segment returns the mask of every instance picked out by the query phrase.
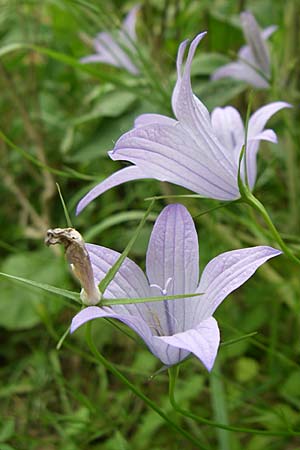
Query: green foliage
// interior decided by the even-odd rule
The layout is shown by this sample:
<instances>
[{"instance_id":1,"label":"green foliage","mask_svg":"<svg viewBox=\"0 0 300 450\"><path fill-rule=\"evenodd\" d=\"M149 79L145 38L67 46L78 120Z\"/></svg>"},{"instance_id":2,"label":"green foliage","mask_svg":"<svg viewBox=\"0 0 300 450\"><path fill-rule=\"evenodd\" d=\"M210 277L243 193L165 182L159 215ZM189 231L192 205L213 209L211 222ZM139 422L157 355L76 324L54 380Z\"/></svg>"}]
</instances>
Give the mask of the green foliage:
<instances>
[{"instance_id":1,"label":"green foliage","mask_svg":"<svg viewBox=\"0 0 300 450\"><path fill-rule=\"evenodd\" d=\"M105 193L76 218L74 212L76 203L92 186L124 165L110 160L107 154L121 134L129 130L139 114L150 112L172 115L170 97L176 79L175 60L178 43L206 29L209 33L195 54L192 71L194 91L209 108L233 103L246 117L249 86L233 80L210 81L210 75L218 67L232 60L244 41L238 17L242 5L253 12L263 27L276 23L280 28L270 41L275 84L269 91L255 91L253 99L253 110L270 101L285 100L298 105L300 96L298 4L292 0L258 2L176 0L162 2L158 0L142 1L137 27L141 75L136 77L106 64L81 64L78 59L92 52L89 41L100 31L116 29L134 2L94 0L2 0L0 11L0 81L1 85L0 190L2 201L0 215L0 270L12 276L32 280L32 286L0 276L0 361L0 450L159 450L196 449L193 444L167 427L164 421L95 360L86 348L83 329L61 340L70 324L79 295L79 286L71 277L61 252L44 248L44 236L48 228L67 226L55 184L59 182L73 224L88 241L123 251L132 238L136 237L129 256L143 267L148 240L155 219L166 202L182 201L194 216L200 240L201 267L219 252L241 247L275 243L257 214L243 205L231 204L216 210L216 202L207 199L170 197L157 200L138 236L135 231L149 205L145 197L190 194L179 187L153 181L133 182ZM212 450L283 450L300 448L299 436L279 434L299 427L299 362L300 295L299 268L283 256L261 268L247 285L229 297L216 314L222 330L222 341L215 371L209 376L197 360L190 358L182 365L176 389L176 399L182 407L206 419L247 428L279 432L278 436L229 431L179 416L169 403L167 373L133 333L121 324L98 320L93 325L94 340L105 356L176 423L203 443L203 447ZM287 115L276 118L274 124L279 137L279 145L262 144L258 159L259 173L256 191L290 248L299 255L300 186L299 181L299 111L297 107ZM62 343L60 351L55 348L60 339Z\"/></svg>"},{"instance_id":2,"label":"green foliage","mask_svg":"<svg viewBox=\"0 0 300 450\"><path fill-rule=\"evenodd\" d=\"M1 278L0 283L1 294L0 311L0 325L8 329L14 330L21 329L30 328L41 322L41 315L58 313L62 305L56 298L51 295L20 287L8 280ZM62 286L66 285L65 261L57 257L45 249L32 252L28 252L20 253L9 256L1 266L2 271L9 274L17 274L23 277L41 282L48 282L58 286Z\"/></svg>"}]
</instances>

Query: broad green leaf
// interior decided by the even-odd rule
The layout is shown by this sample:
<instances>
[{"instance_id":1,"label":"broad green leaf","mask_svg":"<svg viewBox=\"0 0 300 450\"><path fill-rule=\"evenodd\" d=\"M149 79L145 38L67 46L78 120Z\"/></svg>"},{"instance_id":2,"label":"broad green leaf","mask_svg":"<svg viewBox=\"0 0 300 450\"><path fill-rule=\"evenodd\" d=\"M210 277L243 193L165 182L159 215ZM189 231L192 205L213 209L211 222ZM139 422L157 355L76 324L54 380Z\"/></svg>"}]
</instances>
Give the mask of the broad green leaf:
<instances>
[{"instance_id":1,"label":"broad green leaf","mask_svg":"<svg viewBox=\"0 0 300 450\"><path fill-rule=\"evenodd\" d=\"M128 211L119 213L112 215L98 224L91 227L85 234L85 240L88 241L92 240L96 236L97 236L107 229L109 229L114 226L122 223L126 223L133 220L141 220L144 215L144 211L137 211L131 210L133 211ZM157 214L153 213L148 215L148 220L155 221Z\"/></svg>"},{"instance_id":2,"label":"broad green leaf","mask_svg":"<svg viewBox=\"0 0 300 450\"><path fill-rule=\"evenodd\" d=\"M56 313L63 304L48 293L40 292L30 289L24 289L24 286L17 285L10 280L1 277L0 284L1 293L0 306L0 326L10 329L18 329L31 328L40 322L40 314L45 308L50 313ZM52 283L61 286L66 285L66 265L64 259L60 259L56 257L47 249L41 249L43 250L14 254L8 257L3 263L1 267L1 271L6 273L8 277L14 278L13 274L18 274L19 280L24 282L21 278L28 278L32 281L30 285L48 283ZM25 283L29 284L27 279Z\"/></svg>"},{"instance_id":3,"label":"broad green leaf","mask_svg":"<svg viewBox=\"0 0 300 450\"><path fill-rule=\"evenodd\" d=\"M225 105L229 103L237 96L241 93L247 88L246 84L240 81L228 78L218 80L206 82L203 82L200 84L193 83L194 92L201 100L205 104L209 110L211 110L216 107Z\"/></svg>"},{"instance_id":4,"label":"broad green leaf","mask_svg":"<svg viewBox=\"0 0 300 450\"><path fill-rule=\"evenodd\" d=\"M72 120L71 124L75 126L83 124L92 120L98 119L104 117L108 117L113 118L118 117L125 113L134 103L136 101L136 97L135 93L118 90L111 91L113 92L106 93L99 98L96 105L92 109L90 112Z\"/></svg>"},{"instance_id":5,"label":"broad green leaf","mask_svg":"<svg viewBox=\"0 0 300 450\"><path fill-rule=\"evenodd\" d=\"M191 76L198 75L211 75L217 68L230 62L229 58L219 53L199 53L194 57L191 72Z\"/></svg>"}]
</instances>

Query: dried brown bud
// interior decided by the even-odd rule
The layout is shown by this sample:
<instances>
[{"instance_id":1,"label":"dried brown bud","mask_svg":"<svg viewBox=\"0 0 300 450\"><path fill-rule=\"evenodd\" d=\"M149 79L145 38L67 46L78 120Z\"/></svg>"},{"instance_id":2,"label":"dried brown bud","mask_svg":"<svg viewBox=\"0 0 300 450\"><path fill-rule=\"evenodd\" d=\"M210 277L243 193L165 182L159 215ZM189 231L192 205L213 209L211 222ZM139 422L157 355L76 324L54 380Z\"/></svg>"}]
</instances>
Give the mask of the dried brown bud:
<instances>
[{"instance_id":1,"label":"dried brown bud","mask_svg":"<svg viewBox=\"0 0 300 450\"><path fill-rule=\"evenodd\" d=\"M95 305L100 302L101 297L100 292L94 281L93 270L87 249L86 249L84 240L78 231L72 228L55 228L48 230L45 240L45 244L49 246L51 245L60 244L65 247L65 253L68 263L69 263L74 274L80 282L82 287L81 298L84 304L89 305Z\"/></svg>"}]
</instances>

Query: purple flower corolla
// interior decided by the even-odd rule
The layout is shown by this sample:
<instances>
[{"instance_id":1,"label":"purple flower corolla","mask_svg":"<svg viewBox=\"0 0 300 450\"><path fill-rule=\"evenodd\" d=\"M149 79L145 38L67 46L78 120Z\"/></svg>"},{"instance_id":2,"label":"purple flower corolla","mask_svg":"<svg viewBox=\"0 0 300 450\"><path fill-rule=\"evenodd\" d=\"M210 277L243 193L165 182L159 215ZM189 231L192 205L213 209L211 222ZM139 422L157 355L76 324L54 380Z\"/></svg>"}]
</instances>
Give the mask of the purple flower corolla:
<instances>
[{"instance_id":1,"label":"purple flower corolla","mask_svg":"<svg viewBox=\"0 0 300 450\"><path fill-rule=\"evenodd\" d=\"M204 269L199 282L199 262L198 239L192 217L184 206L179 204L166 206L157 219L150 238L146 260L146 277L142 270L127 257L118 272L105 291L105 298L141 298L162 295L175 295L197 293L203 293L197 297L105 307L91 306L84 309L72 319L71 333L88 321L98 318L114 318L128 325L144 340L152 353L168 366L178 363L192 353L199 358L207 369L211 370L218 351L220 336L217 322L213 317L215 310L225 298L253 275L257 268L269 259L282 253L272 247L260 246L231 251L221 254L210 261ZM96 284L100 282L119 256L117 252L106 248L86 243L92 265Z\"/></svg>"},{"instance_id":2,"label":"purple flower corolla","mask_svg":"<svg viewBox=\"0 0 300 450\"><path fill-rule=\"evenodd\" d=\"M135 54L136 52L134 45L136 38L135 28L137 13L139 9L139 5L135 5L128 14L123 22L122 29L118 31L116 37L110 32L100 32L93 41L93 43L96 53L92 55L85 57L80 60L83 63L90 63L97 62L106 63L118 67L126 69L129 72L135 75L139 73L139 70L131 60L130 56Z\"/></svg>"},{"instance_id":3,"label":"purple flower corolla","mask_svg":"<svg viewBox=\"0 0 300 450\"><path fill-rule=\"evenodd\" d=\"M277 27L274 25L267 27L265 30L261 31L253 15L249 12L243 12L240 16L244 35L248 45L241 47L238 53L238 60L239 61L227 64L219 68L213 73L212 77L213 81L222 78L229 77L240 80L245 81L251 85L258 88L268 88L271 74L270 63L270 57L268 48L266 44L267 39L276 31Z\"/></svg>"},{"instance_id":4,"label":"purple flower corolla","mask_svg":"<svg viewBox=\"0 0 300 450\"><path fill-rule=\"evenodd\" d=\"M135 164L116 172L92 189L77 205L77 214L81 212L91 201L109 189L128 181L149 178L173 183L184 187L205 197L221 200L234 200L240 197L238 181L239 155L243 145L245 136L244 127L238 112L234 108L230 107L224 109L216 108L211 117L206 107L192 92L190 73L194 53L200 41L206 33L201 33L191 43L185 65L182 60L189 41L184 41L179 48L177 58L177 80L172 97L172 107L177 120L158 114L143 114L136 119L134 129L121 136L109 154L112 160L125 160ZM259 109L249 120L247 140L247 162L248 178L253 188L256 175L256 154L261 139L276 142L276 134L271 130L264 130L265 124L274 113L289 105L283 102L273 102Z\"/></svg>"}]
</instances>

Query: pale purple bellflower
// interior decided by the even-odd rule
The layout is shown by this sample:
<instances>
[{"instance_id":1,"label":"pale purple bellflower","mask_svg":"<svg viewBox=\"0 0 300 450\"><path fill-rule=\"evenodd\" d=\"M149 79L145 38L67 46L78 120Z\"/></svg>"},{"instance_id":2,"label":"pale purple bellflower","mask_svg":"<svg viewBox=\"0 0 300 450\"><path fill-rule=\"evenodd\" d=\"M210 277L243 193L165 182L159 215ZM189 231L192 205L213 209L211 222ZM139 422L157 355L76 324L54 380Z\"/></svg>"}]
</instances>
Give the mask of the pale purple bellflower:
<instances>
[{"instance_id":1,"label":"pale purple bellflower","mask_svg":"<svg viewBox=\"0 0 300 450\"><path fill-rule=\"evenodd\" d=\"M83 57L80 61L83 63L95 63L99 62L108 64L125 69L129 72L135 75L139 73L139 70L129 56L136 54L134 43L136 40L135 26L136 22L137 13L139 9L139 5L132 8L126 17L122 25L122 29L117 32L116 36L108 32L100 32L93 41L93 43L96 53L87 57Z\"/></svg>"},{"instance_id":2,"label":"pale purple bellflower","mask_svg":"<svg viewBox=\"0 0 300 450\"><path fill-rule=\"evenodd\" d=\"M216 108L211 116L205 106L192 92L190 73L193 57L198 44L206 33L201 33L191 42L185 66L183 60L188 41L181 42L177 57L177 80L172 97L172 106L176 119L157 114L143 114L136 119L134 129L121 136L109 154L112 160L125 160L134 164L114 173L87 193L77 206L77 214L81 212L91 201L109 189L128 181L149 178L173 183L184 187L205 197L221 200L234 200L240 197L238 182L239 158L245 138L244 126L238 111L232 107ZM247 138L247 173L251 189L256 179L256 155L260 140L277 141L274 131L264 129L266 122L277 111L290 105L284 102L273 102L259 109L249 118Z\"/></svg>"},{"instance_id":3,"label":"pale purple bellflower","mask_svg":"<svg viewBox=\"0 0 300 450\"><path fill-rule=\"evenodd\" d=\"M226 297L251 277L258 268L269 259L282 253L268 246L260 246L225 252L211 260L204 269L199 282L199 260L198 239L192 217L184 206L179 204L173 204L164 208L156 221L150 238L146 260L146 277L142 270L130 259L126 258L116 275L105 291L105 298L141 298L162 295L173 295L203 293L200 296L180 299L122 305L114 305L110 307L90 306L84 309L72 319L71 333L85 323L96 318L114 318L124 323L134 330L145 342L152 353L168 366L176 364L192 353L200 360L209 371L212 369L219 345L220 335L217 322L213 317L215 310ZM96 285L101 281L110 268L120 256L118 252L96 245L86 244L93 270Z\"/></svg>"},{"instance_id":4,"label":"pale purple bellflower","mask_svg":"<svg viewBox=\"0 0 300 450\"><path fill-rule=\"evenodd\" d=\"M259 88L268 88L271 75L270 60L270 56L268 48L266 44L267 39L276 31L277 27L274 25L267 27L265 30L261 31L253 15L249 12L243 12L240 16L244 35L248 45L242 47L238 53L238 61L227 64L219 68L213 73L212 78L213 80L228 77L244 81L253 86Z\"/></svg>"}]
</instances>

